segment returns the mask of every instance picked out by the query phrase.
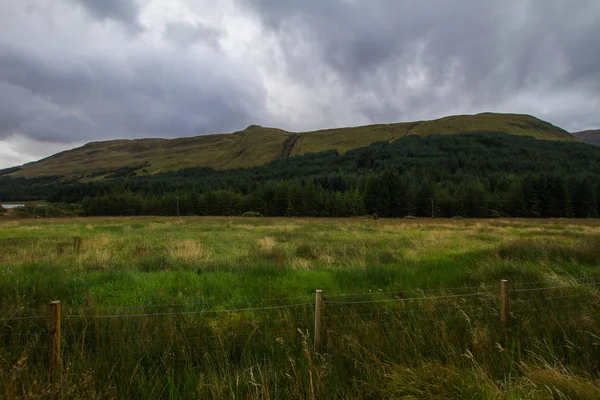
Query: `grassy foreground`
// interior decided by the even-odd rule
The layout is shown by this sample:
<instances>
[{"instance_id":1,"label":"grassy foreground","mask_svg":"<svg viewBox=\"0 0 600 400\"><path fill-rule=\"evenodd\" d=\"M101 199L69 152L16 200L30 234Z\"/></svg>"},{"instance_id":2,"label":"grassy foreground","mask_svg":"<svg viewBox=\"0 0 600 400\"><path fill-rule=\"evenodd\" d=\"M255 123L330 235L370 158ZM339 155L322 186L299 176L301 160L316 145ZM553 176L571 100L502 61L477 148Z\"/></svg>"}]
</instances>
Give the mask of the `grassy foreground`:
<instances>
[{"instance_id":1,"label":"grassy foreground","mask_svg":"<svg viewBox=\"0 0 600 400\"><path fill-rule=\"evenodd\" d=\"M600 398L600 300L595 282L600 271L600 225L599 221L545 220L365 220L209 218L102 218L47 220L0 220L0 392L6 398L437 398ZM45 308L49 300L63 301L63 367L51 380L48 374ZM315 288L324 290L324 345L319 355L311 350ZM498 315L500 278L511 281L511 324L502 335Z\"/></svg>"}]
</instances>

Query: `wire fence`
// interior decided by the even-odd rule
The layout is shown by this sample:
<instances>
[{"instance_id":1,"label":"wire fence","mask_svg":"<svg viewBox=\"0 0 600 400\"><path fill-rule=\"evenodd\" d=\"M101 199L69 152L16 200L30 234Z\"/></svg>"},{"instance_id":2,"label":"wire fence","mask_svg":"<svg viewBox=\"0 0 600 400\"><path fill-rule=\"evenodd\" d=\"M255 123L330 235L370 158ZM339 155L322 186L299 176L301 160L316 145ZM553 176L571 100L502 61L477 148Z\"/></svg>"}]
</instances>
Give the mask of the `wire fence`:
<instances>
[{"instance_id":1,"label":"wire fence","mask_svg":"<svg viewBox=\"0 0 600 400\"><path fill-rule=\"evenodd\" d=\"M184 352L198 356L213 351L232 353L254 350L257 354L277 351L279 346L296 346L299 350L309 345L317 352L326 351L326 341L347 340L351 335L368 341L369 335L410 330L424 334L441 326L461 329L478 323L503 332L511 326L527 323L533 319L543 320L554 314L557 322L564 313L585 312L597 315L600 308L600 281L585 279L556 284L542 285L535 282L514 283L507 292L487 286L470 286L434 289L340 294L282 298L241 300L242 307L231 307L231 303L207 302L101 307L61 307L54 302L47 312L31 309L2 310L0 314L0 356L26 357L56 364L63 358L71 358L104 352L120 356L149 357L153 355Z\"/></svg>"}]
</instances>

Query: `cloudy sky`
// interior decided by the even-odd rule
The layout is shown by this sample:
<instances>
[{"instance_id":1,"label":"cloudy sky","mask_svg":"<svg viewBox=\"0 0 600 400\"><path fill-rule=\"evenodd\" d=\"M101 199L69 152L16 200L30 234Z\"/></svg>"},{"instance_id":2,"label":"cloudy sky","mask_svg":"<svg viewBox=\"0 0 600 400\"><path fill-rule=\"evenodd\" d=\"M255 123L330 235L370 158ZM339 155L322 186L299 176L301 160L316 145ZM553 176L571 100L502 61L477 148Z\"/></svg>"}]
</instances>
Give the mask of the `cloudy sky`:
<instances>
[{"instance_id":1,"label":"cloudy sky","mask_svg":"<svg viewBox=\"0 0 600 400\"><path fill-rule=\"evenodd\" d=\"M0 0L0 168L16 165L88 142L115 138L174 137L234 131L256 124L295 130L437 118L446 115L487 111L531 113L571 131L600 127L600 0L587 0L101 0Z\"/></svg>"}]
</instances>

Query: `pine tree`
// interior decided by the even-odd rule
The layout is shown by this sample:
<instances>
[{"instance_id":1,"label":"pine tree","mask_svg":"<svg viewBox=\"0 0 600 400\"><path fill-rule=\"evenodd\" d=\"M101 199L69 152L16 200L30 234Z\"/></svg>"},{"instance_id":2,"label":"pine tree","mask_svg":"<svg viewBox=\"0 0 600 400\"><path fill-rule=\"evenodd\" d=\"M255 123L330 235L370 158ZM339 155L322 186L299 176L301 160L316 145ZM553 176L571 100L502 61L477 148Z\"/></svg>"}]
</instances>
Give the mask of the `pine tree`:
<instances>
[{"instance_id":1,"label":"pine tree","mask_svg":"<svg viewBox=\"0 0 600 400\"><path fill-rule=\"evenodd\" d=\"M416 215L420 217L432 217L432 207L435 207L435 202L433 190L431 184L425 184L420 187L416 194ZM435 216L435 209L433 208L433 216Z\"/></svg>"}]
</instances>

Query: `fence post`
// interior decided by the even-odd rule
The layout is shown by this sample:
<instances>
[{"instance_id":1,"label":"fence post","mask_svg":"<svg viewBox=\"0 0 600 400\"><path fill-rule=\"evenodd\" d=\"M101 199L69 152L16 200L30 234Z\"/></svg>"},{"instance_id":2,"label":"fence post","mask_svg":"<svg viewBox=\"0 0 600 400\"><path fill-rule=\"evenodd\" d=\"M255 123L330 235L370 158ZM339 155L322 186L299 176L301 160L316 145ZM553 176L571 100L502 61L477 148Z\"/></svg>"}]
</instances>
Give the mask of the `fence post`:
<instances>
[{"instance_id":1,"label":"fence post","mask_svg":"<svg viewBox=\"0 0 600 400\"><path fill-rule=\"evenodd\" d=\"M49 305L50 326L49 327L49 371L52 376L54 371L60 364L60 355L61 333L61 305L60 301L51 301Z\"/></svg>"},{"instance_id":2,"label":"fence post","mask_svg":"<svg viewBox=\"0 0 600 400\"><path fill-rule=\"evenodd\" d=\"M321 334L322 334L321 330L322 320L321 322L322 316L322 290L318 289L315 296L315 316L314 339L314 351L318 353L321 349L321 338L322 340Z\"/></svg>"},{"instance_id":3,"label":"fence post","mask_svg":"<svg viewBox=\"0 0 600 400\"><path fill-rule=\"evenodd\" d=\"M500 305L501 322L503 333L506 328L508 324L509 316L509 285L508 280L501 280Z\"/></svg>"}]
</instances>

